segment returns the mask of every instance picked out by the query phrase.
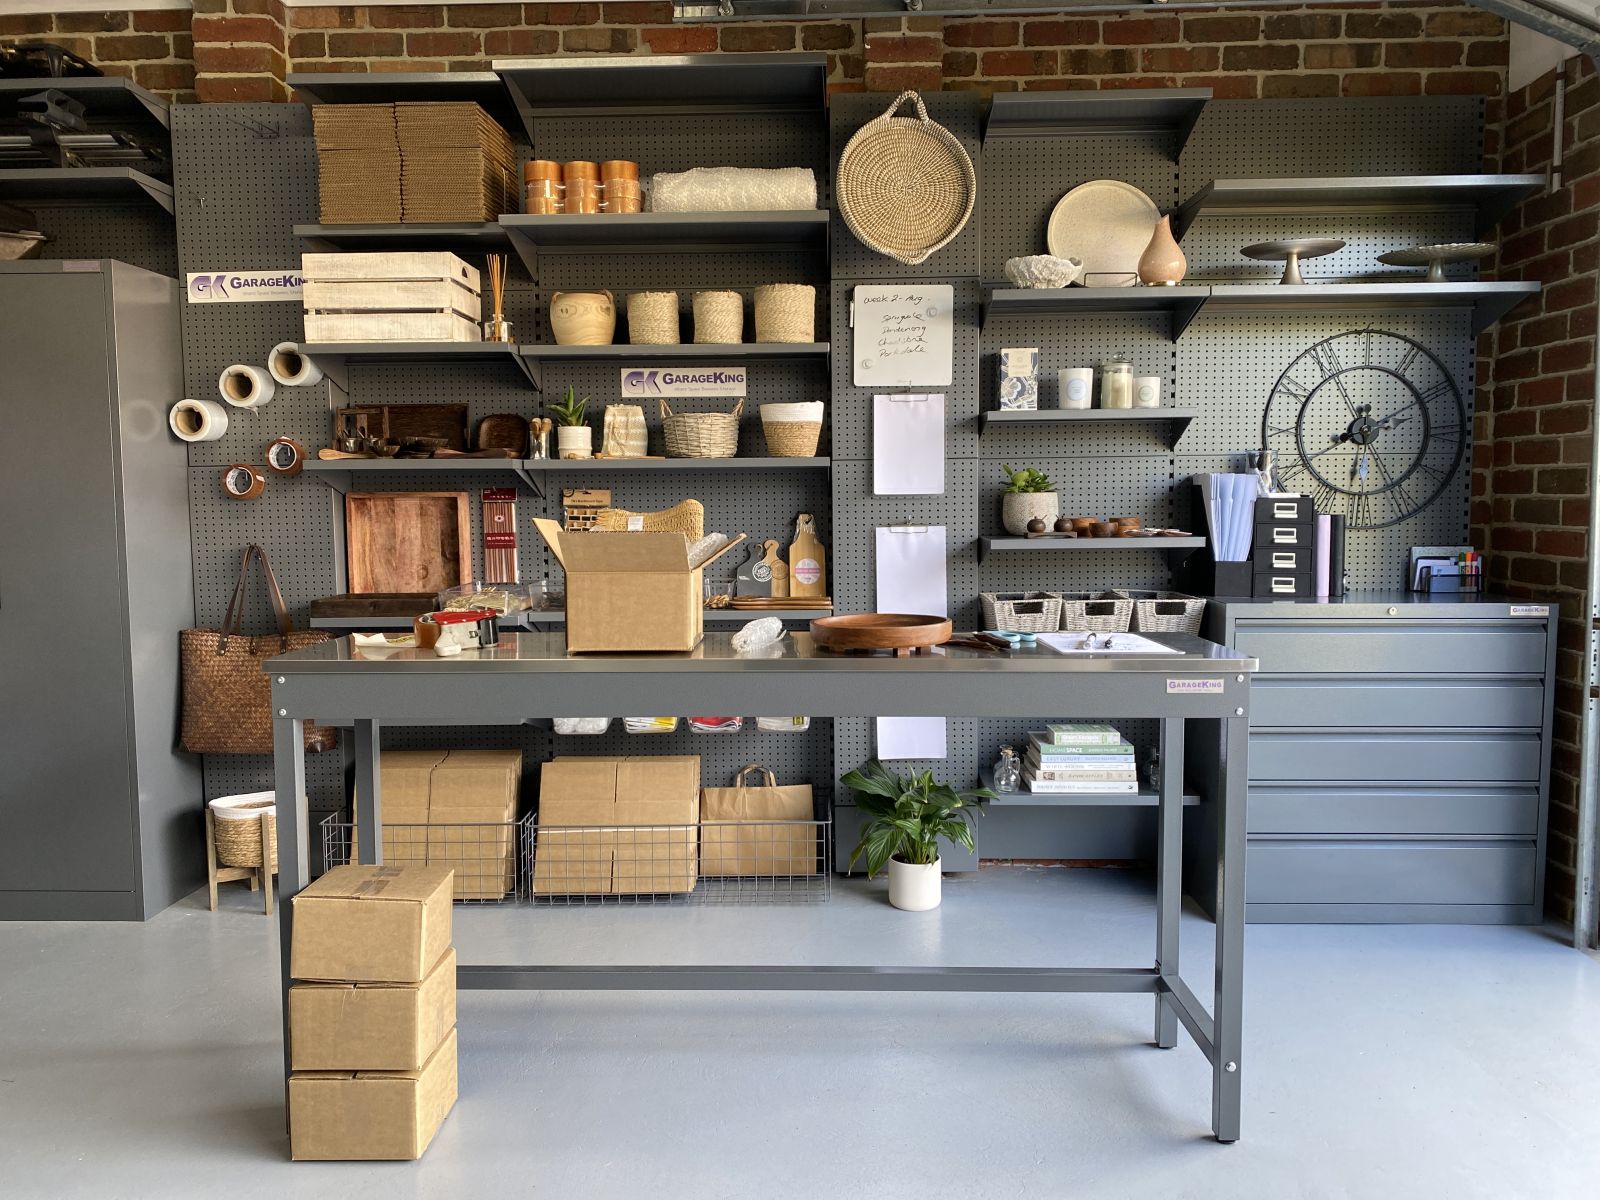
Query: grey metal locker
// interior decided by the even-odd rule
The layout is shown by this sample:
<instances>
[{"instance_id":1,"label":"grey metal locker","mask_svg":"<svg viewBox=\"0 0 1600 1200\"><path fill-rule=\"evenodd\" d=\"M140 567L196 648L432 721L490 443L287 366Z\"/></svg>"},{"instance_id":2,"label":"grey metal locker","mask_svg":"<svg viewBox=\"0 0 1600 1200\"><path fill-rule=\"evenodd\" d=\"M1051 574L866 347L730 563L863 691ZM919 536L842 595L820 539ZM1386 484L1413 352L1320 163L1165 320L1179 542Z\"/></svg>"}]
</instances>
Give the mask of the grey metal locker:
<instances>
[{"instance_id":1,"label":"grey metal locker","mask_svg":"<svg viewBox=\"0 0 1600 1200\"><path fill-rule=\"evenodd\" d=\"M0 405L8 447L0 478L0 919L142 919L159 911L205 879L199 758L176 751L179 714L178 632L194 621L186 449L167 429L166 410L182 395L178 288L172 279L112 260L0 263Z\"/></svg>"}]
</instances>

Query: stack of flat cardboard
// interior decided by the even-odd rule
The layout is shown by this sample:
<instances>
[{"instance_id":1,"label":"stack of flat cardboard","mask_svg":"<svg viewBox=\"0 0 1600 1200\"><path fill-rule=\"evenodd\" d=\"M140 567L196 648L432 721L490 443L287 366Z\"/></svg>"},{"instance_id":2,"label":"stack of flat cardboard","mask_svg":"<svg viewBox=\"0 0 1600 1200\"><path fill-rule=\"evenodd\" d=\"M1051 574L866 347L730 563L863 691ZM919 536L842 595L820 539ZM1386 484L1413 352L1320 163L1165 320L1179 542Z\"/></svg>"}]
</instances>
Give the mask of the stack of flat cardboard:
<instances>
[{"instance_id":1,"label":"stack of flat cardboard","mask_svg":"<svg viewBox=\"0 0 1600 1200\"><path fill-rule=\"evenodd\" d=\"M402 221L411 222L479 222L496 220L501 214L520 210L518 162L507 132L475 102L403 102L395 105L395 120L401 160Z\"/></svg>"},{"instance_id":2,"label":"stack of flat cardboard","mask_svg":"<svg viewBox=\"0 0 1600 1200\"><path fill-rule=\"evenodd\" d=\"M396 130L394 106L390 104L323 105L312 107L314 134L318 153L321 221L326 224L399 222L402 218L401 187L401 152Z\"/></svg>"},{"instance_id":3,"label":"stack of flat cardboard","mask_svg":"<svg viewBox=\"0 0 1600 1200\"><path fill-rule=\"evenodd\" d=\"M451 944L451 871L445 868L385 865L336 867L295 897L290 965L289 1028L291 1073L288 1088L291 1155L296 1160L407 1160L420 1158L457 1098L456 957Z\"/></svg>"},{"instance_id":4,"label":"stack of flat cardboard","mask_svg":"<svg viewBox=\"0 0 1600 1200\"><path fill-rule=\"evenodd\" d=\"M622 758L558 757L542 765L538 833L532 886L536 895L620 894L676 894L694 890L698 877L697 828L700 810L700 760L698 756L634 756Z\"/></svg>"}]
</instances>

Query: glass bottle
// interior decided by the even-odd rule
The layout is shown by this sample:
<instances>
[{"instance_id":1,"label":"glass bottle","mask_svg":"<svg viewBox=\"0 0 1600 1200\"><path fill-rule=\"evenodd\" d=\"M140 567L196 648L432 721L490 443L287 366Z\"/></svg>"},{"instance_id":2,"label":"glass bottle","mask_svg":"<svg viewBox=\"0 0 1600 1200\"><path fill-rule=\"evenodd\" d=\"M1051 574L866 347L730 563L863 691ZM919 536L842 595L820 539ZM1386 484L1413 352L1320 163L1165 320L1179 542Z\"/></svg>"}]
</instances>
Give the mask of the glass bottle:
<instances>
[{"instance_id":1,"label":"glass bottle","mask_svg":"<svg viewBox=\"0 0 1600 1200\"><path fill-rule=\"evenodd\" d=\"M1133 369L1131 361L1124 359L1112 359L1101 365L1100 405L1101 409L1131 409L1133 405Z\"/></svg>"},{"instance_id":2,"label":"glass bottle","mask_svg":"<svg viewBox=\"0 0 1600 1200\"><path fill-rule=\"evenodd\" d=\"M1000 757L993 767L993 786L997 792L1017 792L1021 790L1021 769L1013 747L1007 745L1000 748Z\"/></svg>"}]
</instances>

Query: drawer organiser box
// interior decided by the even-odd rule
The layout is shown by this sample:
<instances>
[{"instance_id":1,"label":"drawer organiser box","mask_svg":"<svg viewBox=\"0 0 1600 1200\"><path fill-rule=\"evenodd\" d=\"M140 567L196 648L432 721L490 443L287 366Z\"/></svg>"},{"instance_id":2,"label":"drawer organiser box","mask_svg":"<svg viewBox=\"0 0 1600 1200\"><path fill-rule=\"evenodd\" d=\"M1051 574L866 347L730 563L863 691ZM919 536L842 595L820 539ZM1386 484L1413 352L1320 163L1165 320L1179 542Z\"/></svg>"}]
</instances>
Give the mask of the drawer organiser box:
<instances>
[{"instance_id":1,"label":"drawer organiser box","mask_svg":"<svg viewBox=\"0 0 1600 1200\"><path fill-rule=\"evenodd\" d=\"M482 311L480 272L455 255L447 252L399 252L306 253L302 255L304 339L307 343L332 342L423 341L480 342Z\"/></svg>"}]
</instances>

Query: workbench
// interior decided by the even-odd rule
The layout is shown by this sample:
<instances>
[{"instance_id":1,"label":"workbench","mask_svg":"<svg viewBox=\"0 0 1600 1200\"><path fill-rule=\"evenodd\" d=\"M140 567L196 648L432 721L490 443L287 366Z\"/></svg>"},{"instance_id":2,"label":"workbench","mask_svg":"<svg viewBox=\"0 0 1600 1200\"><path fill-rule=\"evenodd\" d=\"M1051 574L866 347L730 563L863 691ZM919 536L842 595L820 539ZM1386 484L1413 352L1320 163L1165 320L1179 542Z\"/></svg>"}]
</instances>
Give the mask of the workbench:
<instances>
[{"instance_id":1,"label":"workbench","mask_svg":"<svg viewBox=\"0 0 1600 1200\"><path fill-rule=\"evenodd\" d=\"M1243 945L1249 690L1256 659L1189 635L1156 635L1172 655L1064 655L1041 647L1003 654L951 647L905 657L836 655L816 647L804 632L762 651L738 655L726 634L711 634L689 653L569 656L559 634L518 634L490 648L446 659L415 650L365 652L343 638L272 659L285 1056L293 897L309 883L309 828L302 733L307 720L353 727L359 861L373 864L381 859L380 732L384 726L505 725L574 712L764 712L779 693L787 710L821 717L893 715L954 717L1047 715L1049 719L1153 718L1160 721L1155 963L1142 967L1050 967L757 965L459 965L458 986L469 989L771 990L1143 993L1155 997L1154 1045L1173 1048L1181 1023L1212 1065L1212 1130L1219 1142L1237 1141L1241 1123ZM1214 824L1216 947L1214 1000L1209 1014L1178 971L1186 740L1195 743L1205 777L1192 779Z\"/></svg>"}]
</instances>

